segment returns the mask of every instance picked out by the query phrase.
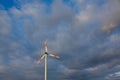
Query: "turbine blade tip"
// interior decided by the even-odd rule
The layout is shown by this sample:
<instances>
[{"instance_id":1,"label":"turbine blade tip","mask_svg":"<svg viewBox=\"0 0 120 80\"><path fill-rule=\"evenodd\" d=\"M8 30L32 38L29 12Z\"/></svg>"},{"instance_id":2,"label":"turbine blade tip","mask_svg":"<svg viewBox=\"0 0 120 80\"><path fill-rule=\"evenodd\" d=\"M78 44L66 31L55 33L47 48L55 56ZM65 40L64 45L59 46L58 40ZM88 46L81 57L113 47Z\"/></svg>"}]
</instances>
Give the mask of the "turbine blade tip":
<instances>
[{"instance_id":1,"label":"turbine blade tip","mask_svg":"<svg viewBox=\"0 0 120 80\"><path fill-rule=\"evenodd\" d=\"M39 64L41 62L38 61L36 62L35 63L35 64Z\"/></svg>"}]
</instances>

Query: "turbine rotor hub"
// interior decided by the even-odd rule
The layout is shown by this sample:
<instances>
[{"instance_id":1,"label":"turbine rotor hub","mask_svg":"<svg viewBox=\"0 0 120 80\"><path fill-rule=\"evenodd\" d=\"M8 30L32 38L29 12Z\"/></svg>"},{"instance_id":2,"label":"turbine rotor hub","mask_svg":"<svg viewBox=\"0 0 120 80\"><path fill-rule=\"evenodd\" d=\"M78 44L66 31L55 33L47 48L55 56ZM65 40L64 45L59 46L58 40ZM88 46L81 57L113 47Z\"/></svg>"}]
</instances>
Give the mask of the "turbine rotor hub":
<instances>
[{"instance_id":1,"label":"turbine rotor hub","mask_svg":"<svg viewBox=\"0 0 120 80\"><path fill-rule=\"evenodd\" d=\"M47 52L43 53L48 55L48 53Z\"/></svg>"}]
</instances>

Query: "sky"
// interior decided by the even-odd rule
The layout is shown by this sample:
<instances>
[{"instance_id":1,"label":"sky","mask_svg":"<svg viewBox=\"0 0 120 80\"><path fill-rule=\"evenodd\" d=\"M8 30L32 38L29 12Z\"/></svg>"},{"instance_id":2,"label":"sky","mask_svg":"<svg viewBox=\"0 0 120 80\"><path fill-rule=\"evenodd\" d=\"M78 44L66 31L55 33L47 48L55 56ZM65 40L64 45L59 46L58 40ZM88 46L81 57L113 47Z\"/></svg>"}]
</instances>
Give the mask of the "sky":
<instances>
[{"instance_id":1,"label":"sky","mask_svg":"<svg viewBox=\"0 0 120 80\"><path fill-rule=\"evenodd\" d=\"M48 56L48 80L120 80L120 22L120 0L0 0L0 80L44 80L44 60L38 65L34 64L44 52L44 45L43 43L46 39L48 47L48 52L61 56L60 60L53 59Z\"/></svg>"}]
</instances>

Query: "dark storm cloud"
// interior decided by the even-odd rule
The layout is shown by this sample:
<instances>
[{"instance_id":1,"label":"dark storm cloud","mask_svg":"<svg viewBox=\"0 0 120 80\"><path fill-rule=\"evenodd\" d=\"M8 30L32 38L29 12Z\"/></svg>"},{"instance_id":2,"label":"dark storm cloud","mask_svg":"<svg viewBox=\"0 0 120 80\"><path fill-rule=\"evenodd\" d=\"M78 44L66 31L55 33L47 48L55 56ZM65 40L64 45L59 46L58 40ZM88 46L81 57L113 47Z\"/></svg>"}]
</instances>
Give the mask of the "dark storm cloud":
<instances>
[{"instance_id":1,"label":"dark storm cloud","mask_svg":"<svg viewBox=\"0 0 120 80\"><path fill-rule=\"evenodd\" d=\"M119 27L120 23L119 25L120 18L119 13L120 13L120 9L118 8L120 3L120 1L119 0L113 1L112 0L110 1L106 4L104 10L103 8L104 19L103 17L104 21L103 19L104 25L102 29L104 31L106 31L110 33L111 32L118 27ZM111 5L111 6L110 7L110 5Z\"/></svg>"},{"instance_id":2,"label":"dark storm cloud","mask_svg":"<svg viewBox=\"0 0 120 80\"><path fill-rule=\"evenodd\" d=\"M98 5L99 1L94 2L86 0L75 0L70 2L74 2L77 8L77 12L75 12L73 7L67 5L61 0L54 0L52 4L48 7L46 4L40 3L37 1L30 2L26 0L26 3L21 1L19 5L21 5L20 9L13 7L9 11L1 10L0 13L0 41L0 79L3 80L34 80L34 79L38 80L44 78L44 67L43 62L39 65L35 65L34 63L39 57L43 51L42 45L43 47L43 40L47 38L49 53L55 53L61 56L60 61L49 58L48 77L49 80L57 79L58 80L81 80L79 79L86 80L103 80L119 79L119 71L118 73L120 62L119 45L120 41L119 22L120 19L119 14L120 10L119 9L119 0L113 1L112 0L101 3L103 5Z\"/></svg>"},{"instance_id":3,"label":"dark storm cloud","mask_svg":"<svg viewBox=\"0 0 120 80\"><path fill-rule=\"evenodd\" d=\"M63 50L64 62L66 66L73 69L73 68L81 70L82 69L87 69L88 67L88 70L91 69L95 70L94 74L89 77L88 78L88 79L97 80L105 79L105 76L108 76L106 75L113 72L110 69L113 68L115 72L116 70L114 67L119 65L119 50L120 46L118 45L119 43L119 32L115 31L115 29L117 29L119 30L119 23L116 22L119 22L119 15L115 15L116 14L120 11L117 6L119 6L119 1L117 4L117 1L111 1L109 2L108 2L103 5L102 6L102 10L99 6L99 8L93 8L97 6L90 5L86 6L85 11L84 10L77 14L76 17L78 21L77 23L75 22L74 21L72 27L70 27L68 31L64 33L63 33L56 35L60 37L58 39L58 43L60 42L59 46L60 45L65 45L60 48L62 50ZM105 24L109 23L110 25L113 21L117 26L113 26L111 29L111 26L106 26L106 28L105 33L103 29ZM76 75L76 76L76 77L72 77L75 79L75 78L79 77L79 79L80 79L79 75L77 76L76 73L74 74L72 74L72 76ZM113 32L113 34L106 34L110 31L111 32ZM107 15L109 15L108 18L103 18ZM86 73L85 76L86 79L86 76L91 75ZM94 23L95 19L97 23L97 25L95 24ZM111 8L107 9L110 6L115 8ZM107 10L106 13L104 13L104 10ZM112 15L112 19L111 18L109 22L109 19ZM82 16L84 18L78 17L82 15ZM61 39L59 40L62 36L63 38L61 41ZM72 78L71 75L69 75L70 78L68 79ZM101 70L104 70L104 72L99 71ZM79 74L82 73L80 72L78 73ZM112 20L113 18L115 20ZM98 19L99 22L97 22ZM62 40L64 42L61 42ZM115 7L116 5L116 9ZM117 18L115 17L117 16ZM107 67L108 69L106 69ZM92 72L91 70L90 72ZM112 5L114 6L111 6ZM85 22L82 22L83 21Z\"/></svg>"}]
</instances>

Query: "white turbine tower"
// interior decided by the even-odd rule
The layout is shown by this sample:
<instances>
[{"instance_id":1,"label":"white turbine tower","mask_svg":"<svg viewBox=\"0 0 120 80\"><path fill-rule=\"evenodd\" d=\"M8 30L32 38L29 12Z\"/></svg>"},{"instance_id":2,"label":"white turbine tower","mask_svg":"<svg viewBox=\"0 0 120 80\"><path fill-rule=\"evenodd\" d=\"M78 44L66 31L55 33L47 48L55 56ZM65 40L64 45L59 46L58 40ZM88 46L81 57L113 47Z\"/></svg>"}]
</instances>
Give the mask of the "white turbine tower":
<instances>
[{"instance_id":1,"label":"white turbine tower","mask_svg":"<svg viewBox=\"0 0 120 80\"><path fill-rule=\"evenodd\" d=\"M47 80L47 56L50 56L54 58L59 59L60 57L56 55L48 53L47 49L47 45L45 40L44 42L44 46L45 52L43 54L36 63L37 64L38 64L45 58L44 68L45 72L44 73L44 80Z\"/></svg>"}]
</instances>

